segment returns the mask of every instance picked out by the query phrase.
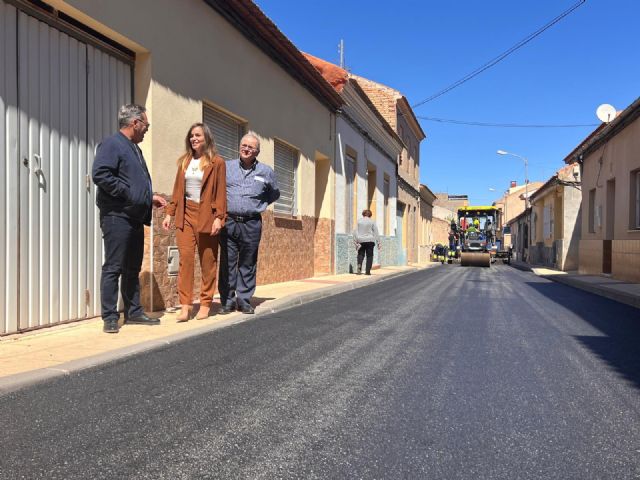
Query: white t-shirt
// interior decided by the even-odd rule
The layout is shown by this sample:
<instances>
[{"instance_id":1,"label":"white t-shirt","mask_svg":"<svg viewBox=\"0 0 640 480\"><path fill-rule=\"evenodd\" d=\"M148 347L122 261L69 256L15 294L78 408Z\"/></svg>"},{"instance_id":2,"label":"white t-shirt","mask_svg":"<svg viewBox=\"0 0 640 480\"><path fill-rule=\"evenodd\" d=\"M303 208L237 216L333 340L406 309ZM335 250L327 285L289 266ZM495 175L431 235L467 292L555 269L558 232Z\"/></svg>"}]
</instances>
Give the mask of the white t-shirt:
<instances>
[{"instance_id":1,"label":"white t-shirt","mask_svg":"<svg viewBox=\"0 0 640 480\"><path fill-rule=\"evenodd\" d=\"M199 203L200 199L200 195L203 177L204 172L199 168L200 164L200 159L194 159L192 158L185 173L185 195L187 199Z\"/></svg>"}]
</instances>

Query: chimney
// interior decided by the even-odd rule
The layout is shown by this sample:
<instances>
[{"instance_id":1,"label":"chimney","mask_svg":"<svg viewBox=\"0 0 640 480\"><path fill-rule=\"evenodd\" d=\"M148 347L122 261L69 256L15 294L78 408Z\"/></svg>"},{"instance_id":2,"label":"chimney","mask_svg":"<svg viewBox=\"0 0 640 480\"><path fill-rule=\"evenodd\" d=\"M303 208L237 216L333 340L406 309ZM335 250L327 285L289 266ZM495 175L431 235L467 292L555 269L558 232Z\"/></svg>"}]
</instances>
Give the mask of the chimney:
<instances>
[{"instance_id":1,"label":"chimney","mask_svg":"<svg viewBox=\"0 0 640 480\"><path fill-rule=\"evenodd\" d=\"M517 186L517 182L514 180L513 179L510 183L510 188L513 188Z\"/></svg>"}]
</instances>

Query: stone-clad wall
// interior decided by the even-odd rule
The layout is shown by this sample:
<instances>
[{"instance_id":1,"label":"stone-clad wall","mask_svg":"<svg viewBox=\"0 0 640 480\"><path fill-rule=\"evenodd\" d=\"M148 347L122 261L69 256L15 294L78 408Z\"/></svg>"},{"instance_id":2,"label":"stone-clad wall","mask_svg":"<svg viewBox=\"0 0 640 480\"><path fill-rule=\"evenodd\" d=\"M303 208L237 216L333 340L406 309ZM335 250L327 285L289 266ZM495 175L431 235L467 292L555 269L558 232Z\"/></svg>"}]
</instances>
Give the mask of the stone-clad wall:
<instances>
[{"instance_id":1,"label":"stone-clad wall","mask_svg":"<svg viewBox=\"0 0 640 480\"><path fill-rule=\"evenodd\" d=\"M334 228L332 220L307 217L299 219L286 219L274 216L272 211L265 211L263 215L263 229L258 258L258 285L281 282L311 277L318 273L330 273L332 258L331 236ZM145 228L145 254L141 276L141 291L143 304L146 310L156 311L179 305L177 290L177 276L168 276L167 271L167 257L168 247L176 245L174 228L169 233L163 230L161 224L165 214L164 210L154 210L153 224L154 228L153 242L154 246L153 265L153 276L150 267L150 228ZM200 268L196 256L196 274L194 284L194 299L198 299L200 282ZM151 303L151 284L153 288L153 309Z\"/></svg>"},{"instance_id":2,"label":"stone-clad wall","mask_svg":"<svg viewBox=\"0 0 640 480\"><path fill-rule=\"evenodd\" d=\"M258 262L258 284L267 284L287 281L311 277L314 275L314 244L315 218L304 216L297 219L288 219L274 216L272 211L265 211L263 215L263 229Z\"/></svg>"},{"instance_id":3,"label":"stone-clad wall","mask_svg":"<svg viewBox=\"0 0 640 480\"><path fill-rule=\"evenodd\" d=\"M325 218L315 219L314 248L314 276L326 274L330 274L333 270L333 244L332 240L335 229L335 221Z\"/></svg>"},{"instance_id":4,"label":"stone-clad wall","mask_svg":"<svg viewBox=\"0 0 640 480\"><path fill-rule=\"evenodd\" d=\"M357 252L355 248L352 235L342 234L336 234L336 274L353 273L357 271ZM398 247L396 237L389 237L381 236L380 239L381 246L380 250L374 248L374 265L386 266L398 264Z\"/></svg>"}]
</instances>

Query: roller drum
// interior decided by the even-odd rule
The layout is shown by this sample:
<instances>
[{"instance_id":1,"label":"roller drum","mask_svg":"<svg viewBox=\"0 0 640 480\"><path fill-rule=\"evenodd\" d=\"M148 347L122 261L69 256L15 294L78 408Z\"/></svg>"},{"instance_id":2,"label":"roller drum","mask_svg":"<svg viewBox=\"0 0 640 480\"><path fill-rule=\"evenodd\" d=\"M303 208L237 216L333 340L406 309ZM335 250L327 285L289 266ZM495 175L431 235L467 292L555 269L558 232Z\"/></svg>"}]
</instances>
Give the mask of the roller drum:
<instances>
[{"instance_id":1,"label":"roller drum","mask_svg":"<svg viewBox=\"0 0 640 480\"><path fill-rule=\"evenodd\" d=\"M491 261L491 256L489 253L471 252L463 252L461 255L461 265L464 266L487 267L490 267Z\"/></svg>"}]
</instances>

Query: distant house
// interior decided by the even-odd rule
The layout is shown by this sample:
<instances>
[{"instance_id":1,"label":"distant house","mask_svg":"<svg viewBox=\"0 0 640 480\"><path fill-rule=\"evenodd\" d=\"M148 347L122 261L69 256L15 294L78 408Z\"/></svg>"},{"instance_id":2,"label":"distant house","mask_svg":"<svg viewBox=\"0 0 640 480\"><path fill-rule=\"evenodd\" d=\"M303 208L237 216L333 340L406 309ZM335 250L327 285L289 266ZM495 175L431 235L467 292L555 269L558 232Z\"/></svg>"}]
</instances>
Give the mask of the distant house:
<instances>
[{"instance_id":1,"label":"distant house","mask_svg":"<svg viewBox=\"0 0 640 480\"><path fill-rule=\"evenodd\" d=\"M437 209L443 209L433 205L437 197L426 185L420 184L420 222L418 230L419 238L419 262L424 263L429 261L432 247L438 243L447 243L450 221L439 218L435 214Z\"/></svg>"},{"instance_id":2,"label":"distant house","mask_svg":"<svg viewBox=\"0 0 640 480\"><path fill-rule=\"evenodd\" d=\"M578 269L578 248L580 229L580 209L581 205L580 172L579 165L575 163L568 165L561 169L531 195L530 200L532 212L531 221L531 239L530 252L528 260L530 264L542 265L566 271Z\"/></svg>"},{"instance_id":3,"label":"distant house","mask_svg":"<svg viewBox=\"0 0 640 480\"><path fill-rule=\"evenodd\" d=\"M381 237L381 250L374 249L374 264L385 266L398 264L398 245L396 237L397 180L396 175L396 162L403 149L402 141L359 85L359 81L342 68L306 53L307 59L343 99L344 105L336 119L335 163L333 169L335 173L334 209L335 213L335 273L344 273L356 270L356 255L352 233L364 209L371 209Z\"/></svg>"},{"instance_id":4,"label":"distant house","mask_svg":"<svg viewBox=\"0 0 640 480\"><path fill-rule=\"evenodd\" d=\"M539 187L543 186L543 182L537 181L533 182L529 182L527 186L523 185L517 185L514 181L508 190L505 191L502 197L493 202L493 205L499 208L502 213L502 225L508 225L510 221L524 212L526 200L525 193L531 197ZM512 244L511 234L507 228L504 237L504 245L508 247Z\"/></svg>"},{"instance_id":5,"label":"distant house","mask_svg":"<svg viewBox=\"0 0 640 480\"><path fill-rule=\"evenodd\" d=\"M564 161L568 164L576 162L582 166L582 203L581 236L579 244L579 272L587 274L610 274L616 278L640 283L640 97L618 115L609 124L602 124L568 155Z\"/></svg>"}]
</instances>

